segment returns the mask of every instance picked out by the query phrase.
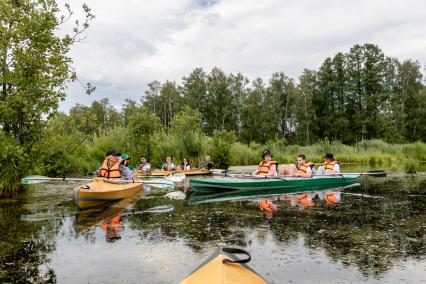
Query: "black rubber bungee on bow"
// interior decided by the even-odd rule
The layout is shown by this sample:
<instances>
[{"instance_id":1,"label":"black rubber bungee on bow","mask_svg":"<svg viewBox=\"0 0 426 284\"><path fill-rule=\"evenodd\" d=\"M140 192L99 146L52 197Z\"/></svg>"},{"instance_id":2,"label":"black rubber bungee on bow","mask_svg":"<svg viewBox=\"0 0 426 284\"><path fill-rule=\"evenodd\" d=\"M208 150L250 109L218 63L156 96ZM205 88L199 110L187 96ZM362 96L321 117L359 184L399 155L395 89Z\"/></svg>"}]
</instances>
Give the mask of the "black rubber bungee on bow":
<instances>
[{"instance_id":1,"label":"black rubber bungee on bow","mask_svg":"<svg viewBox=\"0 0 426 284\"><path fill-rule=\"evenodd\" d=\"M223 263L248 263L251 259L251 255L246 251L242 249L237 248L223 247L222 250L224 252L232 254L243 254L247 256L247 258L243 259L232 260L230 259L225 259L224 258Z\"/></svg>"}]
</instances>

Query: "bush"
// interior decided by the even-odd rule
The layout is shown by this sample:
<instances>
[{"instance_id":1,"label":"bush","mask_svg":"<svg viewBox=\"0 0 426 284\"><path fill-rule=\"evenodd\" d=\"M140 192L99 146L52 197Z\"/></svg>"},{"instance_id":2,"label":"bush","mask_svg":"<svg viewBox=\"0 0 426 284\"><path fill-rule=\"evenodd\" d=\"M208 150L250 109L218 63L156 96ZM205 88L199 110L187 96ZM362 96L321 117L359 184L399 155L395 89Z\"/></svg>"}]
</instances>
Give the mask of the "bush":
<instances>
[{"instance_id":1,"label":"bush","mask_svg":"<svg viewBox=\"0 0 426 284\"><path fill-rule=\"evenodd\" d=\"M231 162L231 145L235 142L236 138L234 132L220 131L215 130L213 136L213 142L212 151L214 162L216 168L226 169L230 166Z\"/></svg>"},{"instance_id":2,"label":"bush","mask_svg":"<svg viewBox=\"0 0 426 284\"><path fill-rule=\"evenodd\" d=\"M0 141L1 145L0 150L0 196L10 196L15 194L22 189L21 183L21 179L28 173L29 167L28 156L25 152L23 148L14 144L12 139L6 137L2 131L0 131Z\"/></svg>"}]
</instances>

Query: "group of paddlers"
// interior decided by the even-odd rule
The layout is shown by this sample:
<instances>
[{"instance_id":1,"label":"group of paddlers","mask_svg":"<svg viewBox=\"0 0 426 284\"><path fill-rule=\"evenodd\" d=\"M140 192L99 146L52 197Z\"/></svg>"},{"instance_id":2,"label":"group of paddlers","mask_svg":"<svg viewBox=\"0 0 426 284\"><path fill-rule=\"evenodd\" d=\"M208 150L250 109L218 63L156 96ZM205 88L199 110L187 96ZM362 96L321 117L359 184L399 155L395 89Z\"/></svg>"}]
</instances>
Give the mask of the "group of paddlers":
<instances>
[{"instance_id":1,"label":"group of paddlers","mask_svg":"<svg viewBox=\"0 0 426 284\"><path fill-rule=\"evenodd\" d=\"M141 174L143 175L147 175L151 174L152 168L146 156L142 156L140 159L140 163L133 167L128 164L131 158L128 154L123 154L113 149L106 151L106 156L101 166L94 174L99 177L128 180L132 180L136 176ZM183 159L181 165L176 166L169 155L164 164L161 166L160 171L174 172L175 171L187 171L193 169L187 158ZM214 168L210 155L206 155L205 161L200 162L198 169L205 169L210 170Z\"/></svg>"},{"instance_id":2,"label":"group of paddlers","mask_svg":"<svg viewBox=\"0 0 426 284\"><path fill-rule=\"evenodd\" d=\"M262 156L262 160L257 169L250 175L261 176L295 176L308 178L315 174L315 175L319 175L336 174L340 173L340 165L338 161L334 159L333 153L326 153L323 158L325 159L322 165L316 169L314 163L307 161L306 155L302 154L297 156L297 160L295 164L288 164L278 167L278 163L272 159L273 156L269 150L264 150Z\"/></svg>"}]
</instances>

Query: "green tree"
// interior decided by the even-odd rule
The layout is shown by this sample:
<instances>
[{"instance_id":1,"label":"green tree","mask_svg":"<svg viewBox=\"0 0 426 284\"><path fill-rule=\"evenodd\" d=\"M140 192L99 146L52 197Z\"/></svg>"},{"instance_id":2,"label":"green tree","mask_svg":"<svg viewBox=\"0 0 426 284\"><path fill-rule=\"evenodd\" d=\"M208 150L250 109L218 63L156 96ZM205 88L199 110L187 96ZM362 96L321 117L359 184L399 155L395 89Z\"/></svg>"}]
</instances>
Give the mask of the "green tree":
<instances>
[{"instance_id":1,"label":"green tree","mask_svg":"<svg viewBox=\"0 0 426 284\"><path fill-rule=\"evenodd\" d=\"M59 15L59 8L54 0L32 0L10 1L0 1L0 128L4 138L10 142L9 137L14 141L6 157L24 149L25 154L30 155L39 135L40 130L57 109L59 101L64 99L67 81L76 79L76 75L71 66L72 60L68 55L71 46L81 39L81 34L88 28L90 20L94 17L87 5L82 5L85 12L85 21L81 24L78 20L72 34L60 35L56 31L67 18ZM19 178L15 182L7 181L9 177L1 175L0 187L18 188ZM23 176L28 169L27 165L23 164L18 166L18 176ZM2 161L1 167L14 167L9 162L4 165ZM70 8L66 6L70 15L72 14ZM94 90L89 84L88 91Z\"/></svg>"},{"instance_id":2,"label":"green tree","mask_svg":"<svg viewBox=\"0 0 426 284\"><path fill-rule=\"evenodd\" d=\"M194 165L198 165L199 157L202 151L202 146L203 138L201 127L201 113L197 110L192 109L188 106L184 106L180 112L176 114L171 123L171 129L170 133L172 136L176 144L175 146L179 149L178 153L180 158L188 158Z\"/></svg>"},{"instance_id":3,"label":"green tree","mask_svg":"<svg viewBox=\"0 0 426 284\"><path fill-rule=\"evenodd\" d=\"M242 105L241 116L241 123L242 127L241 136L241 140L247 143L253 142L265 143L268 138L267 134L264 130L264 121L261 120L262 111L261 111L266 92L265 86L261 78L258 78L253 81L252 85L253 85Z\"/></svg>"},{"instance_id":4,"label":"green tree","mask_svg":"<svg viewBox=\"0 0 426 284\"><path fill-rule=\"evenodd\" d=\"M144 155L152 156L153 142L153 137L156 131L157 131L161 128L161 124L160 120L156 115L152 113L146 108L141 108L136 115L129 118L129 128L130 132L134 139L134 142L141 146L144 152Z\"/></svg>"},{"instance_id":5,"label":"green tree","mask_svg":"<svg viewBox=\"0 0 426 284\"><path fill-rule=\"evenodd\" d=\"M228 169L231 159L231 154L230 152L232 143L236 141L235 132L232 131L230 132L222 130L215 130L213 136L213 146L212 151L214 164L218 168L224 169Z\"/></svg>"}]
</instances>

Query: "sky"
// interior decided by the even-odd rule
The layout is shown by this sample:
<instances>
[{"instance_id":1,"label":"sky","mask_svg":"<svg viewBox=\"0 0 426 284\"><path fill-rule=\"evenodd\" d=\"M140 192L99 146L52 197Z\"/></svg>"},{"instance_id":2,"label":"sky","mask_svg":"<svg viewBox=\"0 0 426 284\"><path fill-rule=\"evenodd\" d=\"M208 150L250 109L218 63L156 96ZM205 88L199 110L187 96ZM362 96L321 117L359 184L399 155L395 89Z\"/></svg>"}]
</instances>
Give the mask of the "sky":
<instances>
[{"instance_id":1,"label":"sky","mask_svg":"<svg viewBox=\"0 0 426 284\"><path fill-rule=\"evenodd\" d=\"M297 1L279 0L134 0L74 0L70 1L60 0L59 4L69 3L74 12L74 20L82 16L81 4L87 3L96 17L86 34L87 38L73 47L70 53L80 82L70 83L66 100L60 103L59 110L66 112L77 103L89 105L92 101L107 97L115 107L120 108L126 97L140 102L148 83L155 81L174 81L178 83L194 69L201 66L207 73L214 67L218 67L228 74L240 72L251 79L258 77L268 80L274 72L283 72L288 76L298 79L304 68L318 69L325 58L340 52L346 52L355 44L373 43L378 45L387 56L396 57L402 60L409 59L418 60L422 66L426 66L426 1L422 0L325 0L301 0ZM81 85L89 82L97 87L96 91L89 96ZM64 25L63 31L70 29L69 25Z\"/></svg>"}]
</instances>

